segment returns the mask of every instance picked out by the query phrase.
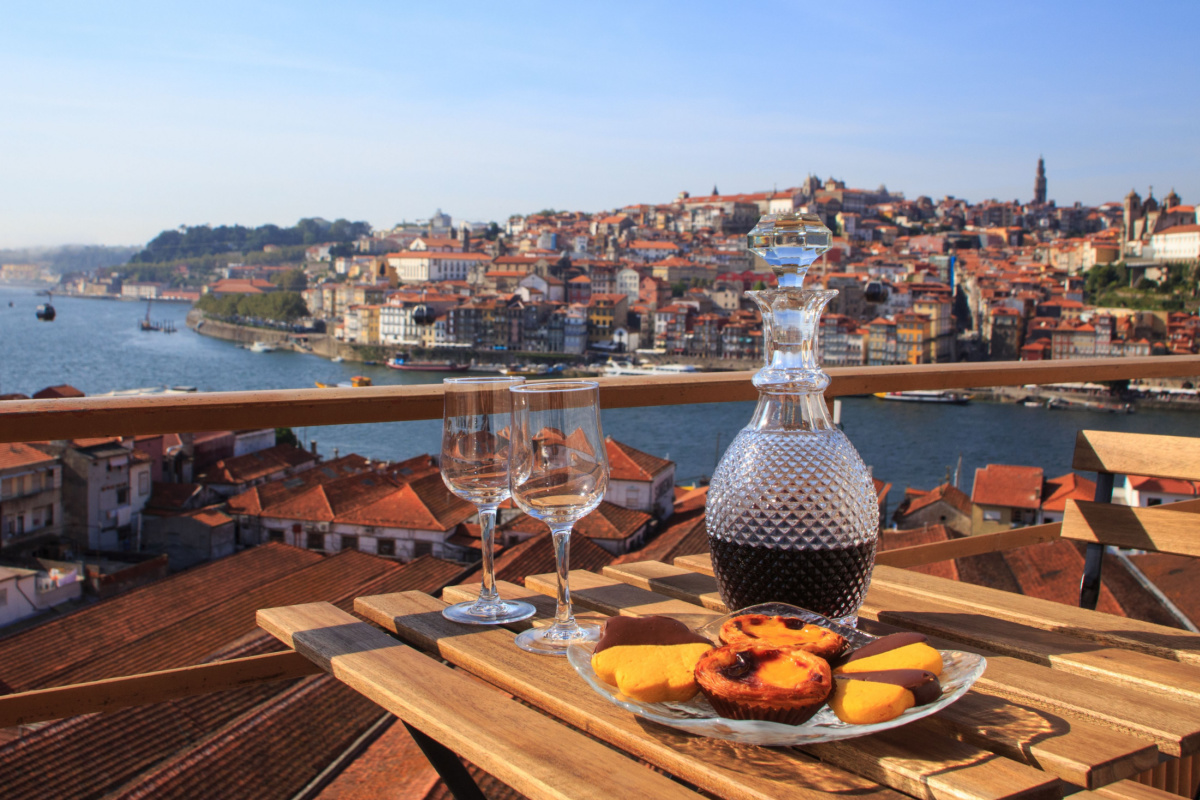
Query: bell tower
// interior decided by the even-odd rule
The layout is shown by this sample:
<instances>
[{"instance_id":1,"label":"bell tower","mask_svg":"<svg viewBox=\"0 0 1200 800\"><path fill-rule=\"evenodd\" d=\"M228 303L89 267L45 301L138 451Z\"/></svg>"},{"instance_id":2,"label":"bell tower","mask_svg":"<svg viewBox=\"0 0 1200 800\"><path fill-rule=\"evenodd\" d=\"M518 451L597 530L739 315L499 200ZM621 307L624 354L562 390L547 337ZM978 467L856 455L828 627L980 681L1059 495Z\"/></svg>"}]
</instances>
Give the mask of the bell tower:
<instances>
[{"instance_id":1,"label":"bell tower","mask_svg":"<svg viewBox=\"0 0 1200 800\"><path fill-rule=\"evenodd\" d=\"M1046 203L1047 186L1045 173L1044 160L1040 155L1039 158L1035 183L1034 202L1040 205Z\"/></svg>"}]
</instances>

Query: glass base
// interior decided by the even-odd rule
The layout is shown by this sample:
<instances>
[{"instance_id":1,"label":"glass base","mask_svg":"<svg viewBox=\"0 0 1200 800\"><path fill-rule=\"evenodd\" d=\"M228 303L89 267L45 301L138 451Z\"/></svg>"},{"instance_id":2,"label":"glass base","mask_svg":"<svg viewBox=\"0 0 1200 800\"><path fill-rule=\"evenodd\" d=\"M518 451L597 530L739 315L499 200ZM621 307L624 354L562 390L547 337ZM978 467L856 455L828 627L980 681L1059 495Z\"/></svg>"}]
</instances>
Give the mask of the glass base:
<instances>
[{"instance_id":1,"label":"glass base","mask_svg":"<svg viewBox=\"0 0 1200 800\"><path fill-rule=\"evenodd\" d=\"M536 608L530 603L512 600L500 600L485 603L478 600L451 605L443 609L443 617L458 623L485 625L501 625L528 619L536 613Z\"/></svg>"},{"instance_id":2,"label":"glass base","mask_svg":"<svg viewBox=\"0 0 1200 800\"><path fill-rule=\"evenodd\" d=\"M555 624L548 627L530 629L518 635L515 640L518 647L532 653L547 655L565 656L567 647L572 643L595 642L600 638L600 626L593 623L579 623L569 628Z\"/></svg>"}]
</instances>

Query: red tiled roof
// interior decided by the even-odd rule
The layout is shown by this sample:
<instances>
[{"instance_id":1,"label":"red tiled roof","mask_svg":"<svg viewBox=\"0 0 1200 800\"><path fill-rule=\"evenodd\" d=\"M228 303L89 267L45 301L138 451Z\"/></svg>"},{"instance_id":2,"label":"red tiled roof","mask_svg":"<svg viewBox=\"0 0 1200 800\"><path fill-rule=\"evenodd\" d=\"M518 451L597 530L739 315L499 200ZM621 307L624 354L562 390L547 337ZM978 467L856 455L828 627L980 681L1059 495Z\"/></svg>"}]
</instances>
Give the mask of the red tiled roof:
<instances>
[{"instance_id":1,"label":"red tiled roof","mask_svg":"<svg viewBox=\"0 0 1200 800\"><path fill-rule=\"evenodd\" d=\"M1200 483L1189 481L1167 478L1157 478L1138 476L1127 476L1131 487L1140 492L1150 492L1188 496L1196 496L1200 487ZM1082 499L1093 499L1090 497Z\"/></svg>"},{"instance_id":2,"label":"red tiled roof","mask_svg":"<svg viewBox=\"0 0 1200 800\"><path fill-rule=\"evenodd\" d=\"M971 499L976 504L1026 509L1039 509L1042 495L1043 472L1041 468L1020 466L990 464L986 467L977 469Z\"/></svg>"},{"instance_id":3,"label":"red tiled roof","mask_svg":"<svg viewBox=\"0 0 1200 800\"><path fill-rule=\"evenodd\" d=\"M197 478L199 483L236 484L248 482L285 469L299 467L316 462L317 457L308 451L291 444L279 444L270 448L229 459L222 459Z\"/></svg>"},{"instance_id":4,"label":"red tiled roof","mask_svg":"<svg viewBox=\"0 0 1200 800\"><path fill-rule=\"evenodd\" d=\"M258 514L266 507L283 501L285 497L297 495L317 485L328 483L341 478L367 471L366 460L354 453L332 461L327 461L311 469L305 470L292 477L259 485L229 499L228 504L230 512L238 514Z\"/></svg>"},{"instance_id":5,"label":"red tiled roof","mask_svg":"<svg viewBox=\"0 0 1200 800\"><path fill-rule=\"evenodd\" d=\"M476 512L473 505L451 493L442 480L440 474L431 474L410 483L402 485L399 490L388 493L366 504L334 517L339 522L390 527L445 531L449 530L470 517Z\"/></svg>"},{"instance_id":6,"label":"red tiled roof","mask_svg":"<svg viewBox=\"0 0 1200 800\"><path fill-rule=\"evenodd\" d=\"M1046 480L1043 492L1042 510L1047 511L1064 511L1067 499L1092 501L1095 497L1095 483L1073 472L1060 477Z\"/></svg>"},{"instance_id":7,"label":"red tiled roof","mask_svg":"<svg viewBox=\"0 0 1200 800\"><path fill-rule=\"evenodd\" d=\"M605 442L610 468L610 479L615 480L640 481L649 481L666 468L673 465L673 462L649 454L607 437Z\"/></svg>"},{"instance_id":8,"label":"red tiled roof","mask_svg":"<svg viewBox=\"0 0 1200 800\"><path fill-rule=\"evenodd\" d=\"M495 559L495 572L497 579L523 585L525 576L532 574L542 574L556 571L553 543L548 529L541 533L508 549ZM612 563L615 557L584 536L571 538L570 549L570 569L597 570Z\"/></svg>"},{"instance_id":9,"label":"red tiled roof","mask_svg":"<svg viewBox=\"0 0 1200 800\"><path fill-rule=\"evenodd\" d=\"M1200 560L1190 557L1156 553L1129 556L1135 566L1160 589L1193 624L1200 625Z\"/></svg>"},{"instance_id":10,"label":"red tiled roof","mask_svg":"<svg viewBox=\"0 0 1200 800\"><path fill-rule=\"evenodd\" d=\"M602 501L597 508L575 524L574 531L590 538L622 541L636 534L646 526L654 517L638 510L625 508L607 501Z\"/></svg>"},{"instance_id":11,"label":"red tiled roof","mask_svg":"<svg viewBox=\"0 0 1200 800\"><path fill-rule=\"evenodd\" d=\"M671 564L678 557L709 552L709 544L705 521L705 512L701 509L675 513L664 521L664 526L651 542L639 550L619 556L613 563L619 564L651 560Z\"/></svg>"},{"instance_id":12,"label":"red tiled roof","mask_svg":"<svg viewBox=\"0 0 1200 800\"><path fill-rule=\"evenodd\" d=\"M955 538L945 526L939 524L906 530L889 529L881 531L878 546L879 552L946 541ZM914 571L958 581L959 575L956 561L950 560L909 568Z\"/></svg>"},{"instance_id":13,"label":"red tiled roof","mask_svg":"<svg viewBox=\"0 0 1200 800\"><path fill-rule=\"evenodd\" d=\"M153 482L151 496L147 505L147 509L183 510L189 501L197 495L203 488L201 484Z\"/></svg>"},{"instance_id":14,"label":"red tiled roof","mask_svg":"<svg viewBox=\"0 0 1200 800\"><path fill-rule=\"evenodd\" d=\"M676 514L697 509L704 509L706 502L709 485L704 485L691 489L685 489L681 487L675 487L674 511Z\"/></svg>"},{"instance_id":15,"label":"red tiled roof","mask_svg":"<svg viewBox=\"0 0 1200 800\"><path fill-rule=\"evenodd\" d=\"M1083 557L1072 541L1061 539L1004 552L1003 557L1018 581L1022 594L1078 607L1079 599L1079 587L1083 572ZM1102 581L1097 611L1124 616L1124 611L1114 597L1109 587Z\"/></svg>"},{"instance_id":16,"label":"red tiled roof","mask_svg":"<svg viewBox=\"0 0 1200 800\"><path fill-rule=\"evenodd\" d=\"M36 464L47 465L56 461L55 457L47 454L36 448L24 443L0 443L0 470L31 466Z\"/></svg>"},{"instance_id":17,"label":"red tiled roof","mask_svg":"<svg viewBox=\"0 0 1200 800\"><path fill-rule=\"evenodd\" d=\"M86 397L85 393L75 387L65 384L45 388L32 395L32 399L49 399Z\"/></svg>"},{"instance_id":18,"label":"red tiled roof","mask_svg":"<svg viewBox=\"0 0 1200 800\"><path fill-rule=\"evenodd\" d=\"M950 484L943 484L930 491L912 496L906 500L906 504L896 511L895 517L900 519L940 501L948 504L965 515L970 516L972 512L972 502L962 491Z\"/></svg>"},{"instance_id":19,"label":"red tiled roof","mask_svg":"<svg viewBox=\"0 0 1200 800\"><path fill-rule=\"evenodd\" d=\"M321 555L275 542L246 550L219 561L205 564L81 609L0 640L0 678L17 692L72 682L70 676L122 650L125 645L151 638L159 631L174 626L186 633L191 630L191 617L213 609L227 609L230 602L257 587L291 575L302 575L307 569L323 560ZM252 611L246 624L238 628L253 629ZM200 654L211 653L216 647L207 647ZM162 614L164 608L174 609L171 615ZM179 665L196 662L184 660Z\"/></svg>"}]
</instances>

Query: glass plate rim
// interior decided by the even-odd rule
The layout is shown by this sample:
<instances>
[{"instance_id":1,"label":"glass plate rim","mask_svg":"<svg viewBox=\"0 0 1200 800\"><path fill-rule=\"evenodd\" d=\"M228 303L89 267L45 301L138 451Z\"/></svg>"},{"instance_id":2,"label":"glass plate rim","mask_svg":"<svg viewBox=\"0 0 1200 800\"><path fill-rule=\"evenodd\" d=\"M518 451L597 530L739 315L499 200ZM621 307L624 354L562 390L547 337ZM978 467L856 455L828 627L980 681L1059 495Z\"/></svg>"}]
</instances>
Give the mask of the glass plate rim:
<instances>
[{"instance_id":1,"label":"glass plate rim","mask_svg":"<svg viewBox=\"0 0 1200 800\"><path fill-rule=\"evenodd\" d=\"M591 668L592 643L570 645L567 650L568 661L580 677L597 693L619 707L647 720L689 733L743 743L770 746L789 746L847 739L895 728L934 714L957 700L970 689L986 667L986 660L978 654L955 650L940 650L948 667L943 672L943 678L953 669L954 677L942 685L951 687L935 703L910 708L897 717L880 723L864 724L843 723L826 707L813 718L797 726L759 720L736 720L717 716L702 695L686 704L662 703L643 703L624 696L615 688L599 680ZM795 616L838 632L857 648L880 637L832 621L814 612L784 603L768 603L748 607L721 616L695 629L718 644L716 633L725 621L735 616L751 613ZM699 715L707 707L707 715Z\"/></svg>"}]
</instances>

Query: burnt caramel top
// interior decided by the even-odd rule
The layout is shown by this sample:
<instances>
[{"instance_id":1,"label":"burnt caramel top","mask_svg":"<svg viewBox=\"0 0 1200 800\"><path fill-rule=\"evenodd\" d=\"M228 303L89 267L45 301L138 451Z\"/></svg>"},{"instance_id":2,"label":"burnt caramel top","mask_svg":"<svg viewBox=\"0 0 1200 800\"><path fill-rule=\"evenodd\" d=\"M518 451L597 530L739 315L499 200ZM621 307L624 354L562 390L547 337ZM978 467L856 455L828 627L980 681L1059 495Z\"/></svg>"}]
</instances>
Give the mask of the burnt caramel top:
<instances>
[{"instance_id":1,"label":"burnt caramel top","mask_svg":"<svg viewBox=\"0 0 1200 800\"><path fill-rule=\"evenodd\" d=\"M830 668L825 660L794 645L774 646L762 643L727 645L707 653L696 665L696 678L704 691L720 697L749 702L781 703L790 706L822 701L827 697L832 687Z\"/></svg>"},{"instance_id":2,"label":"burnt caramel top","mask_svg":"<svg viewBox=\"0 0 1200 800\"><path fill-rule=\"evenodd\" d=\"M835 681L855 680L898 685L912 692L915 704L919 706L934 702L941 697L941 686L936 675L925 670L915 669L894 669L890 670L867 671L856 673L843 673L834 676Z\"/></svg>"},{"instance_id":3,"label":"burnt caramel top","mask_svg":"<svg viewBox=\"0 0 1200 800\"><path fill-rule=\"evenodd\" d=\"M624 616L616 616L608 619L604 624L601 636L592 652L598 653L606 649L617 646L650 645L662 646L697 643L712 644L708 639L692 631L683 623L665 616L628 617Z\"/></svg>"},{"instance_id":4,"label":"burnt caramel top","mask_svg":"<svg viewBox=\"0 0 1200 800\"><path fill-rule=\"evenodd\" d=\"M852 652L844 659L843 664L883 653L913 644L927 642L927 637L921 634L912 632L903 632L885 636Z\"/></svg>"}]
</instances>

